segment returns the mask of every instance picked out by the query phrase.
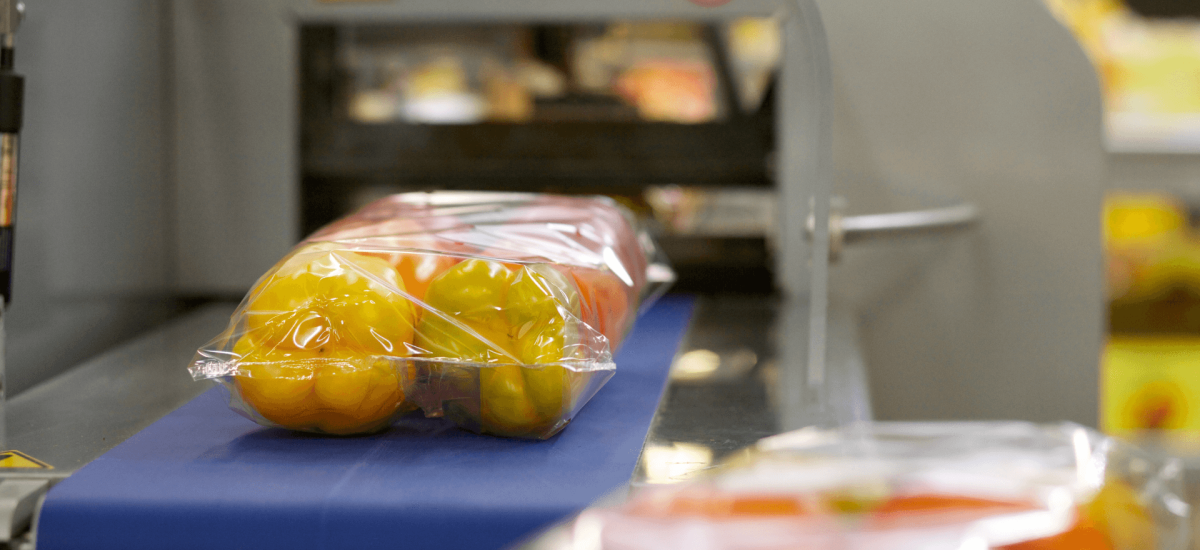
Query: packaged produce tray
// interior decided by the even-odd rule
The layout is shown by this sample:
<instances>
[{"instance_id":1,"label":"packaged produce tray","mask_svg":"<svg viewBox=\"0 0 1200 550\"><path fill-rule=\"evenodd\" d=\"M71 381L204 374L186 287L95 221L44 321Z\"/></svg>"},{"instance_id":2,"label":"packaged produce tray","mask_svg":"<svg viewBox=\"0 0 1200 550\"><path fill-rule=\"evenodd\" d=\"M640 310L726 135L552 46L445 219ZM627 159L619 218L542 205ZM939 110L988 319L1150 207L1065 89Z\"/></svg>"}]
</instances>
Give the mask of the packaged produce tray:
<instances>
[{"instance_id":1,"label":"packaged produce tray","mask_svg":"<svg viewBox=\"0 0 1200 550\"><path fill-rule=\"evenodd\" d=\"M375 202L311 235L260 279L235 312L227 329L199 351L190 369L196 379L215 379L229 387L232 407L260 424L334 435L360 434L383 430L398 417L418 409L430 417L444 417L471 431L502 436L546 439L564 428L616 371L611 352L620 345L638 309L663 290L673 275L630 212L608 198L506 193L434 192L393 195Z\"/></svg>"}]
</instances>

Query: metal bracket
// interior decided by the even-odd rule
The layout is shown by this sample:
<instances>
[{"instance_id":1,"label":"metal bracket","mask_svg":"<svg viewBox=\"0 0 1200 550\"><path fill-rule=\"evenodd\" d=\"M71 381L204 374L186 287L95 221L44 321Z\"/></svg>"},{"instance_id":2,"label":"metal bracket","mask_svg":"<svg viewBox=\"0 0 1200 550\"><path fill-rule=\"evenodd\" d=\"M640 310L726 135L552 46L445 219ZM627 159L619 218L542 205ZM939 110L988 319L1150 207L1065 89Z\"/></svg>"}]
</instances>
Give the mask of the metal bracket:
<instances>
[{"instance_id":1,"label":"metal bracket","mask_svg":"<svg viewBox=\"0 0 1200 550\"><path fill-rule=\"evenodd\" d=\"M46 493L50 485L50 481L45 479L7 479L0 482L0 542L8 543L21 537L30 529L35 509L39 498Z\"/></svg>"}]
</instances>

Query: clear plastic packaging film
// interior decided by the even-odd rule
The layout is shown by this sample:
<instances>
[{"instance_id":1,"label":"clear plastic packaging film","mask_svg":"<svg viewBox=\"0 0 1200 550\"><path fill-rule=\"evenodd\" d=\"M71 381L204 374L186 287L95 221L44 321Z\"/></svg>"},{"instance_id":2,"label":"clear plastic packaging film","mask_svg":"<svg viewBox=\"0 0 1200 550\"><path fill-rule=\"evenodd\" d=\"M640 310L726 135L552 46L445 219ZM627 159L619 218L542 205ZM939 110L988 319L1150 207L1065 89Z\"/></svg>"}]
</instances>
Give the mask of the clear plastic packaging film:
<instances>
[{"instance_id":1,"label":"clear plastic packaging film","mask_svg":"<svg viewBox=\"0 0 1200 550\"><path fill-rule=\"evenodd\" d=\"M706 474L681 484L639 488L624 505L589 509L526 546L539 549L654 550L750 550L786 548L900 550L1114 550L1187 548L1189 509L1182 497L1182 467L1176 459L1163 459L1075 424L1038 425L1014 422L963 422L955 423L868 423L835 430L807 429L771 437Z\"/></svg>"},{"instance_id":2,"label":"clear plastic packaging film","mask_svg":"<svg viewBox=\"0 0 1200 550\"><path fill-rule=\"evenodd\" d=\"M263 425L330 434L359 434L385 429L397 416L420 409L429 417L445 417L472 431L510 437L547 438L560 431L615 372L612 354L632 324L638 308L662 292L674 276L646 234L638 231L631 213L608 198L507 193L435 192L393 195L377 201L313 234L289 253L256 283L232 316L228 329L199 350L189 369L195 379L216 379L229 388L232 408Z\"/></svg>"}]
</instances>

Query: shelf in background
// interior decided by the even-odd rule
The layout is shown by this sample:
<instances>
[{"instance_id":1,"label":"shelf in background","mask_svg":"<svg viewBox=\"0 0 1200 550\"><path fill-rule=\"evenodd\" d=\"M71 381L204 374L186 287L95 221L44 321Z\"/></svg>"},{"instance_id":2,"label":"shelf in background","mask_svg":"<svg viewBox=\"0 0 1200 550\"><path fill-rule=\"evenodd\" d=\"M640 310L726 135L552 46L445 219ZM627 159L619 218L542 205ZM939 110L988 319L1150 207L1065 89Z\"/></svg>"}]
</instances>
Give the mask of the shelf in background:
<instances>
[{"instance_id":1,"label":"shelf in background","mask_svg":"<svg viewBox=\"0 0 1200 550\"><path fill-rule=\"evenodd\" d=\"M330 122L310 125L303 146L303 172L309 177L389 179L410 183L479 180L479 184L511 188L513 183L524 186L614 182L641 185L656 183L770 185L769 168L763 154L775 145L771 128L750 121L743 123L681 125L677 124L549 122L522 124L491 123L468 125L360 124L349 122Z\"/></svg>"}]
</instances>

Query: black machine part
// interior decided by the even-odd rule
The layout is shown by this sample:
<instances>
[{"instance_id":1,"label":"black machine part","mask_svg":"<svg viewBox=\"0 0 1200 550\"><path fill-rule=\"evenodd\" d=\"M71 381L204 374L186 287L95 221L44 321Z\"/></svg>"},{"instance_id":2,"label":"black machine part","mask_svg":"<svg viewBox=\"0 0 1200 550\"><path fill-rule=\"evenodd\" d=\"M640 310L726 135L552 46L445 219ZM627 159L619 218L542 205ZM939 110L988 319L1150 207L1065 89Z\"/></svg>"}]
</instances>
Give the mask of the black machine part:
<instances>
[{"instance_id":1,"label":"black machine part","mask_svg":"<svg viewBox=\"0 0 1200 550\"><path fill-rule=\"evenodd\" d=\"M15 32L23 16L24 4L10 0L0 0L0 35L2 39L0 46L0 292L6 305L12 300L12 266L15 219L16 192L18 175L19 135L23 121L23 104L24 78L14 71L15 56L14 52Z\"/></svg>"}]
</instances>

